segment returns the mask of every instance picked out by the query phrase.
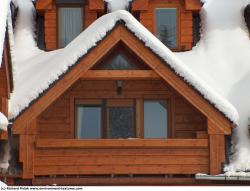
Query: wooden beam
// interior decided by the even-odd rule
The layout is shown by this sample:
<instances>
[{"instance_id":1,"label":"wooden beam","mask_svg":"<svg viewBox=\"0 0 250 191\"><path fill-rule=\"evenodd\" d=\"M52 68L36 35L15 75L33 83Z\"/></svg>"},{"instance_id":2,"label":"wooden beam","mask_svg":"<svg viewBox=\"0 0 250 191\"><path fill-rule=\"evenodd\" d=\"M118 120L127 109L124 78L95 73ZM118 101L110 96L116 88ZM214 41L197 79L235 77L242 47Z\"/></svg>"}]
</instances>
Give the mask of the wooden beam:
<instances>
[{"instance_id":1,"label":"wooden beam","mask_svg":"<svg viewBox=\"0 0 250 191\"><path fill-rule=\"evenodd\" d=\"M210 175L217 175L222 173L222 165L224 161L225 163L225 139L224 135L212 134L213 135L209 135L209 143L210 161Z\"/></svg>"},{"instance_id":2,"label":"wooden beam","mask_svg":"<svg viewBox=\"0 0 250 191\"><path fill-rule=\"evenodd\" d=\"M206 139L168 139L164 140L142 139L138 139L120 140L106 139L102 140L98 139L94 140L88 140L68 139L37 139L36 142L36 147L39 148L58 148L56 149L63 148L181 148L204 148L208 147L208 140Z\"/></svg>"},{"instance_id":3,"label":"wooden beam","mask_svg":"<svg viewBox=\"0 0 250 191\"><path fill-rule=\"evenodd\" d=\"M51 185L55 184L59 186L69 186L71 185L76 186L80 186L109 185L166 185L171 184L169 185L178 184L193 184L196 182L194 178L188 178L182 177L184 178L159 177L155 177L151 176L153 177L125 177L121 178L117 177L110 178L112 177L85 177L87 178L81 177L82 178L76 177L71 178L73 177L58 178L60 177L52 178L35 178L31 181L34 186L38 186Z\"/></svg>"},{"instance_id":4,"label":"wooden beam","mask_svg":"<svg viewBox=\"0 0 250 191\"><path fill-rule=\"evenodd\" d=\"M150 70L90 70L80 77L83 79L98 80L135 80L152 79L160 79L160 78L154 71Z\"/></svg>"},{"instance_id":5,"label":"wooden beam","mask_svg":"<svg viewBox=\"0 0 250 191\"><path fill-rule=\"evenodd\" d=\"M24 145L20 145L20 148L23 149L19 151L19 153L23 153L22 156L19 157L19 159L22 163L23 164L22 173L22 178L25 179L30 179L34 177L34 147L35 135L21 135L22 137L22 142L20 142Z\"/></svg>"}]
</instances>

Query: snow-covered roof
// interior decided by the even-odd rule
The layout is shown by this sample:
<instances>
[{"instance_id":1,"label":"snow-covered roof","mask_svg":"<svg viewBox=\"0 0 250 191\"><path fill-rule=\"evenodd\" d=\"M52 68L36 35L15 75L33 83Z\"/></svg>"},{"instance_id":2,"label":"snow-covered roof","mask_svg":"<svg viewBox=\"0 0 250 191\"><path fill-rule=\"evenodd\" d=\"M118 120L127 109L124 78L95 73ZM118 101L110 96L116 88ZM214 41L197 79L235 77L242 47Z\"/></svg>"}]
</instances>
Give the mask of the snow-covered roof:
<instances>
[{"instance_id":1,"label":"snow-covered roof","mask_svg":"<svg viewBox=\"0 0 250 191\"><path fill-rule=\"evenodd\" d=\"M7 131L7 127L9 123L8 124L8 119L7 118L4 114L0 112L0 130L5 131Z\"/></svg>"},{"instance_id":2,"label":"snow-covered roof","mask_svg":"<svg viewBox=\"0 0 250 191\"><path fill-rule=\"evenodd\" d=\"M5 34L7 21L7 16L9 11L10 1L11 0L1 0L0 3L0 66L1 68L1 63L3 51L4 45Z\"/></svg>"},{"instance_id":3,"label":"snow-covered roof","mask_svg":"<svg viewBox=\"0 0 250 191\"><path fill-rule=\"evenodd\" d=\"M128 12L121 10L123 11L118 11L105 15L97 20L66 47L63 49L51 52L50 53L42 52L31 59L22 64L22 67L19 71L15 90L11 97L10 104L10 114L11 118L14 118L42 93L54 82L82 57L87 54L90 49L97 45L98 42L105 38L106 35L115 27L118 22L123 21L126 27L138 37L148 47L155 53L165 60L167 65L171 67L178 75L182 77L216 107L220 111L224 113L230 120L236 124L238 120L238 114L234 107L229 102L214 91L195 74L172 52L141 24ZM21 23L18 17L17 26ZM22 39L25 44L27 42ZM32 76L32 80L30 80L30 76Z\"/></svg>"}]
</instances>

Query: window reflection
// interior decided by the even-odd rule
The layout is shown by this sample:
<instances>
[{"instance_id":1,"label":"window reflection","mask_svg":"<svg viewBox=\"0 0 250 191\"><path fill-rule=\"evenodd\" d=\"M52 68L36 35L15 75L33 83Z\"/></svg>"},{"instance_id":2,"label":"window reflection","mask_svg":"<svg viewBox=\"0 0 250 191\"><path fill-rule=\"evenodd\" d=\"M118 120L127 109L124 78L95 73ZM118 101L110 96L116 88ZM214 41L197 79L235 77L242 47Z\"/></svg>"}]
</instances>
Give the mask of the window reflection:
<instances>
[{"instance_id":1,"label":"window reflection","mask_svg":"<svg viewBox=\"0 0 250 191\"><path fill-rule=\"evenodd\" d=\"M165 101L144 101L144 138L167 138L167 102Z\"/></svg>"},{"instance_id":2,"label":"window reflection","mask_svg":"<svg viewBox=\"0 0 250 191\"><path fill-rule=\"evenodd\" d=\"M176 48L177 46L177 9L175 8L157 8L156 11L156 29L157 27L156 35L167 47L172 48Z\"/></svg>"}]
</instances>

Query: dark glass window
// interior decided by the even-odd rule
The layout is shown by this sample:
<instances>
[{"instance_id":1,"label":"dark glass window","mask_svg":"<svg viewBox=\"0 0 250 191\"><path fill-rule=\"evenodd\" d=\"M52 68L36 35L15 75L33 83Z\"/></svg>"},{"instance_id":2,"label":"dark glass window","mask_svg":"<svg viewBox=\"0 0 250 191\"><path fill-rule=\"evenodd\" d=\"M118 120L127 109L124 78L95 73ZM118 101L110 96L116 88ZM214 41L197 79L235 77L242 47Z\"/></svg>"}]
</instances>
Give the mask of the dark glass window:
<instances>
[{"instance_id":1,"label":"dark glass window","mask_svg":"<svg viewBox=\"0 0 250 191\"><path fill-rule=\"evenodd\" d=\"M102 69L107 70L134 70L138 69L137 65L135 64L123 54L119 53L120 54L114 55L116 56L111 59L107 60L103 66Z\"/></svg>"},{"instance_id":2,"label":"dark glass window","mask_svg":"<svg viewBox=\"0 0 250 191\"><path fill-rule=\"evenodd\" d=\"M157 8L156 11L156 35L167 47L172 48L177 48L177 9L175 8Z\"/></svg>"},{"instance_id":3,"label":"dark glass window","mask_svg":"<svg viewBox=\"0 0 250 191\"><path fill-rule=\"evenodd\" d=\"M80 34L83 28L83 9L80 7L60 7L59 10L59 29L58 27L59 33L59 39L60 47L62 48L66 46L69 43L76 37Z\"/></svg>"},{"instance_id":4,"label":"dark glass window","mask_svg":"<svg viewBox=\"0 0 250 191\"><path fill-rule=\"evenodd\" d=\"M119 43L118 45L111 50L110 51L103 59L92 68L94 70L146 70L150 69L139 57L135 56L135 55L127 46L122 43Z\"/></svg>"},{"instance_id":5,"label":"dark glass window","mask_svg":"<svg viewBox=\"0 0 250 191\"><path fill-rule=\"evenodd\" d=\"M101 138L102 117L102 111L101 106L83 106L79 105L76 109L77 109L77 127L78 125L77 132L77 138L80 139L96 139Z\"/></svg>"},{"instance_id":6,"label":"dark glass window","mask_svg":"<svg viewBox=\"0 0 250 191\"><path fill-rule=\"evenodd\" d=\"M167 119L167 102L165 101L144 101L144 138L167 138Z\"/></svg>"},{"instance_id":7,"label":"dark glass window","mask_svg":"<svg viewBox=\"0 0 250 191\"><path fill-rule=\"evenodd\" d=\"M109 117L108 128L107 137L110 138L131 138L135 137L134 117L134 108L132 107L112 107L110 108L109 109Z\"/></svg>"}]
</instances>

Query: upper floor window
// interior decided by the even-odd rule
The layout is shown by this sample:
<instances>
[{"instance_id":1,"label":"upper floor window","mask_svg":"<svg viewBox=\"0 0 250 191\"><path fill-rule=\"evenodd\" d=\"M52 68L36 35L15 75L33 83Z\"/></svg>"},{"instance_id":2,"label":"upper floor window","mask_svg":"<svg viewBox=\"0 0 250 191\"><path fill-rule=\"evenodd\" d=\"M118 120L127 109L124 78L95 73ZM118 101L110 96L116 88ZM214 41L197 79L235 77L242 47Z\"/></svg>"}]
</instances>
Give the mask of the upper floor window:
<instances>
[{"instance_id":1,"label":"upper floor window","mask_svg":"<svg viewBox=\"0 0 250 191\"><path fill-rule=\"evenodd\" d=\"M59 7L58 12L58 39L59 47L62 48L66 46L68 44L76 37L80 34L83 29L83 15L84 17L83 11L83 7Z\"/></svg>"},{"instance_id":2,"label":"upper floor window","mask_svg":"<svg viewBox=\"0 0 250 191\"><path fill-rule=\"evenodd\" d=\"M167 133L168 128L167 109L167 101L161 100L148 100L144 101L144 138L167 138L168 132Z\"/></svg>"},{"instance_id":3,"label":"upper floor window","mask_svg":"<svg viewBox=\"0 0 250 191\"><path fill-rule=\"evenodd\" d=\"M103 100L76 100L75 111L76 124L76 128L75 132L78 139L99 139L103 138L112 139L143 138L152 139L163 139L169 137L168 133L169 129L168 124L169 117L167 100L144 100L142 105L141 100L137 99L105 99ZM142 122L142 118L144 119Z\"/></svg>"},{"instance_id":4,"label":"upper floor window","mask_svg":"<svg viewBox=\"0 0 250 191\"><path fill-rule=\"evenodd\" d=\"M177 9L175 8L157 8L155 13L156 15L156 36L168 47L172 49L178 48L177 47Z\"/></svg>"}]
</instances>

